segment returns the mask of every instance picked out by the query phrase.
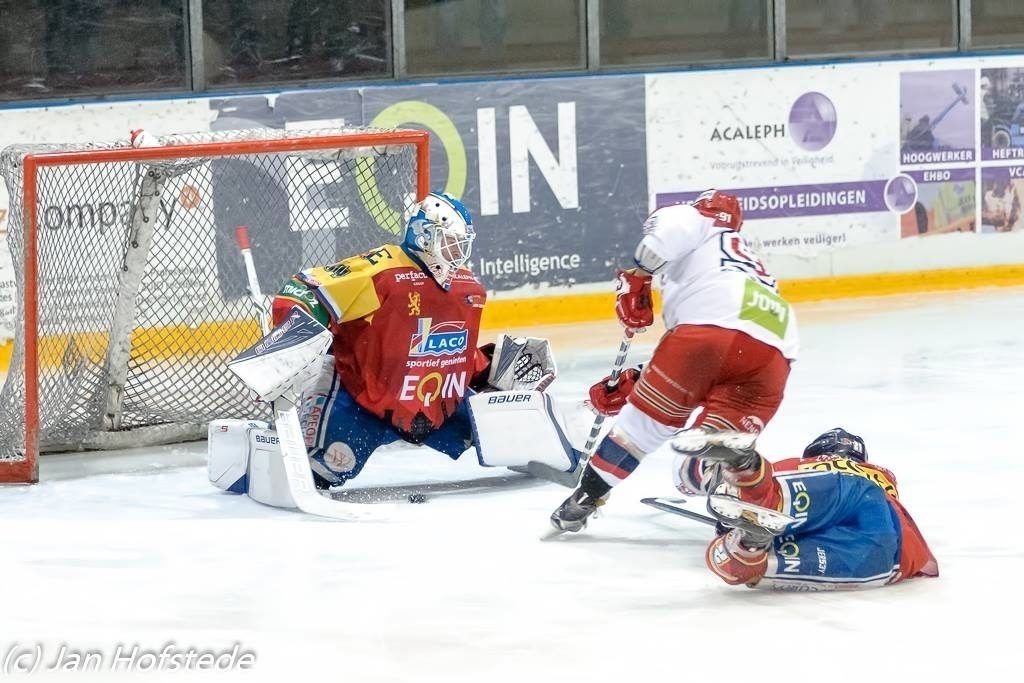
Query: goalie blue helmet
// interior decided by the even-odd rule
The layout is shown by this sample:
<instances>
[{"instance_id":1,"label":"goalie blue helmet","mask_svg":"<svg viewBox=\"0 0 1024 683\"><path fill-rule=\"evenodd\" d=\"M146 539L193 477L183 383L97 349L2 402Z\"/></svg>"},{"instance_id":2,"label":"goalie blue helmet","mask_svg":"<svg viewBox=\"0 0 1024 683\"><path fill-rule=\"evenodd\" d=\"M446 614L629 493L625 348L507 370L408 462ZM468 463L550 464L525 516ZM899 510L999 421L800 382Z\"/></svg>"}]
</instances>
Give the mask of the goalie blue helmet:
<instances>
[{"instance_id":1,"label":"goalie blue helmet","mask_svg":"<svg viewBox=\"0 0 1024 683\"><path fill-rule=\"evenodd\" d=\"M841 428L835 428L817 437L817 438L804 449L803 457L808 458L831 455L844 457L863 463L867 462L868 457L864 440L860 437L850 433Z\"/></svg>"},{"instance_id":2,"label":"goalie blue helmet","mask_svg":"<svg viewBox=\"0 0 1024 683\"><path fill-rule=\"evenodd\" d=\"M407 222L403 246L414 258L418 259L443 289L449 290L453 276L469 259L475 234L470 213L462 203L447 193L440 192L427 195Z\"/></svg>"}]
</instances>

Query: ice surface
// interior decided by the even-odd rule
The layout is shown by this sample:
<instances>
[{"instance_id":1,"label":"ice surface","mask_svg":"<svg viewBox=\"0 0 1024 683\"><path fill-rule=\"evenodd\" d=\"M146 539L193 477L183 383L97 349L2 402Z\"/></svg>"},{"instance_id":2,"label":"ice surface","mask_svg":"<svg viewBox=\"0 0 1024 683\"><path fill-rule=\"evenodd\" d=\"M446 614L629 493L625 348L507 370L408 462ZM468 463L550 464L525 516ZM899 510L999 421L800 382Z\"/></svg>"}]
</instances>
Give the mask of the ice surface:
<instances>
[{"instance_id":1,"label":"ice surface","mask_svg":"<svg viewBox=\"0 0 1024 683\"><path fill-rule=\"evenodd\" d=\"M541 543L548 515L568 491L547 483L519 482L492 490L435 494L427 504L362 505L367 520L345 524L272 509L213 489L198 466L146 474L111 474L44 482L38 486L0 489L0 577L0 657L12 640L108 649L120 642L155 648L168 641L220 648L237 641L258 651L257 667L237 680L446 681L579 681L744 679L865 680L985 679L1014 680L1018 662L1024 547L1016 486L1024 477L1019 429L1024 394L1024 290L1005 289L815 304L800 307L803 345L782 409L761 440L762 452L779 457L796 454L819 433L839 424L865 437L872 459L896 471L902 496L938 557L942 576L860 593L778 594L724 586L702 564L710 529L639 504L643 496L672 495L668 453L655 453L622 486L586 532ZM599 335L588 328L585 349L571 328L554 329L562 376L552 389L561 397L579 396L607 370L617 347L617 330L609 324ZM391 450L378 455L358 481L364 485L501 475L426 451ZM653 333L637 342L631 359L644 360L657 339ZM178 447L190 461L202 447Z\"/></svg>"}]
</instances>

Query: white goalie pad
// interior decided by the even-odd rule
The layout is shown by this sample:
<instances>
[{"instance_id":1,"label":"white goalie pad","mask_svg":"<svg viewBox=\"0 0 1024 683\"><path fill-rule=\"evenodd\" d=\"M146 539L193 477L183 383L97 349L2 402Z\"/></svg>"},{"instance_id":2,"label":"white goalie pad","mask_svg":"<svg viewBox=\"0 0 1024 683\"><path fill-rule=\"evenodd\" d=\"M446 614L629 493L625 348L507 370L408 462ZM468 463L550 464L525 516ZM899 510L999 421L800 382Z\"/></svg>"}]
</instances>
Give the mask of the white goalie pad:
<instances>
[{"instance_id":1,"label":"white goalie pad","mask_svg":"<svg viewBox=\"0 0 1024 683\"><path fill-rule=\"evenodd\" d=\"M277 434L266 422L253 420L221 419L210 422L208 436L208 475L212 484L218 488L232 493L245 494L260 503L281 508L296 508L295 503L290 493Z\"/></svg>"},{"instance_id":2,"label":"white goalie pad","mask_svg":"<svg viewBox=\"0 0 1024 683\"><path fill-rule=\"evenodd\" d=\"M530 462L540 462L558 470L567 472L575 469L578 458L557 417L549 397L539 391L500 391L474 394L467 401L472 422L475 444L480 464L486 466L525 466Z\"/></svg>"},{"instance_id":3,"label":"white goalie pad","mask_svg":"<svg viewBox=\"0 0 1024 683\"><path fill-rule=\"evenodd\" d=\"M553 381L557 373L554 357L547 339L528 337L513 337L501 333L496 341L487 384L501 391L515 390L519 391L542 390Z\"/></svg>"},{"instance_id":4,"label":"white goalie pad","mask_svg":"<svg viewBox=\"0 0 1024 683\"><path fill-rule=\"evenodd\" d=\"M258 429L266 430L269 425L265 422L256 420L218 419L210 422L208 429L207 452L208 478L215 487L233 493L246 493L248 488L249 432Z\"/></svg>"},{"instance_id":5,"label":"white goalie pad","mask_svg":"<svg viewBox=\"0 0 1024 683\"><path fill-rule=\"evenodd\" d=\"M304 386L315 380L321 369L321 360L332 342L332 334L321 324L298 307L294 307L287 318L274 328L256 344L242 352L228 363L228 368L265 401L270 402L285 394L296 396L300 394Z\"/></svg>"},{"instance_id":6,"label":"white goalie pad","mask_svg":"<svg viewBox=\"0 0 1024 683\"><path fill-rule=\"evenodd\" d=\"M249 484L247 494L255 501L274 507L292 509L297 507L291 494L279 440L276 432L271 430L251 430L248 436L249 464Z\"/></svg>"}]
</instances>

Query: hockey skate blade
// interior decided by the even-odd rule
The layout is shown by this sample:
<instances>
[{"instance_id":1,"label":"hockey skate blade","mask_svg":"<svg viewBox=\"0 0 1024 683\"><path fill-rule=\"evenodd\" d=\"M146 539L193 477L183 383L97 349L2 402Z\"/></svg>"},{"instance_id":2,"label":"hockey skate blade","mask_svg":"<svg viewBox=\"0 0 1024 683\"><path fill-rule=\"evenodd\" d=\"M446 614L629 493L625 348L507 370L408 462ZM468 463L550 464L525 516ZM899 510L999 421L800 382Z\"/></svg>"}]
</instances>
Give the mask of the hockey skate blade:
<instances>
[{"instance_id":1,"label":"hockey skate blade","mask_svg":"<svg viewBox=\"0 0 1024 683\"><path fill-rule=\"evenodd\" d=\"M555 528L549 525L549 528L539 536L539 541L546 542L554 540L570 532Z\"/></svg>"},{"instance_id":2,"label":"hockey skate blade","mask_svg":"<svg viewBox=\"0 0 1024 683\"><path fill-rule=\"evenodd\" d=\"M712 511L721 516L723 523L728 524L728 520L738 520L742 519L764 528L776 535L780 534L787 526L795 522L796 518L778 511L748 503L732 495L713 494L708 496L708 504Z\"/></svg>"},{"instance_id":3,"label":"hockey skate blade","mask_svg":"<svg viewBox=\"0 0 1024 683\"><path fill-rule=\"evenodd\" d=\"M671 446L675 451L685 454L698 454L710 447L720 447L735 451L745 451L753 449L758 435L753 433L731 431L713 432L707 432L701 429L694 429L682 432L671 441Z\"/></svg>"}]
</instances>

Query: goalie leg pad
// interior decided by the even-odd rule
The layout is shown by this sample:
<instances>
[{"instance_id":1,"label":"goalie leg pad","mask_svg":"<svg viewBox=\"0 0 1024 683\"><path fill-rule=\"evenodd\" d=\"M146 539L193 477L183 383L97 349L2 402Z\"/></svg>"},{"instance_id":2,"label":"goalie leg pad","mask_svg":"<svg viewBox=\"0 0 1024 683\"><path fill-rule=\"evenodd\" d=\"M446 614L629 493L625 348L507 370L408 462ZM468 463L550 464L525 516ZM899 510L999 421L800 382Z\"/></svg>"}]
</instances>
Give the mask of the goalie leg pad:
<instances>
[{"instance_id":1,"label":"goalie leg pad","mask_svg":"<svg viewBox=\"0 0 1024 683\"><path fill-rule=\"evenodd\" d=\"M298 507L291 494L282 456L279 439L275 431L268 429L253 429L248 433L249 463L248 496L258 502L269 506L290 509Z\"/></svg>"},{"instance_id":2,"label":"goalie leg pad","mask_svg":"<svg viewBox=\"0 0 1024 683\"><path fill-rule=\"evenodd\" d=\"M238 494L245 493L248 488L249 460L249 432L256 429L266 429L269 424L256 420L218 419L211 422L208 428L208 477L211 483L219 489Z\"/></svg>"},{"instance_id":3,"label":"goalie leg pad","mask_svg":"<svg viewBox=\"0 0 1024 683\"><path fill-rule=\"evenodd\" d=\"M232 493L247 494L258 502L276 507L295 508L295 504L290 495L277 435L266 422L252 420L222 419L211 421L208 434L208 475L211 483L218 488Z\"/></svg>"},{"instance_id":4,"label":"goalie leg pad","mask_svg":"<svg viewBox=\"0 0 1024 683\"><path fill-rule=\"evenodd\" d=\"M578 453L574 450L557 419L549 397L539 391L500 391L475 394L467 400L473 427L473 434L479 462L484 466L524 466L531 462L539 462L565 472L573 470L578 462Z\"/></svg>"}]
</instances>

